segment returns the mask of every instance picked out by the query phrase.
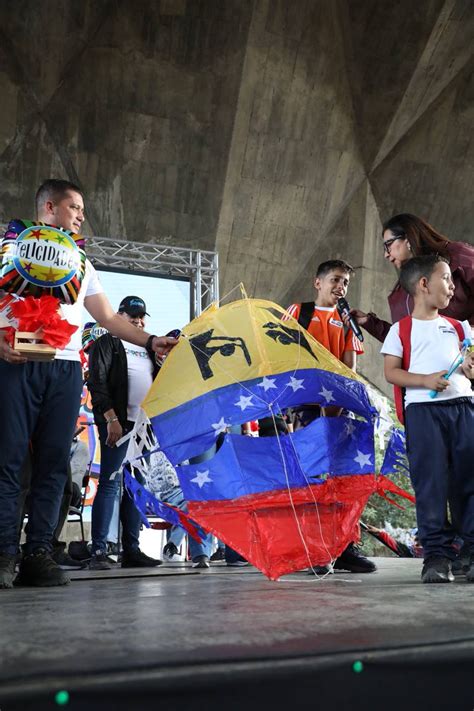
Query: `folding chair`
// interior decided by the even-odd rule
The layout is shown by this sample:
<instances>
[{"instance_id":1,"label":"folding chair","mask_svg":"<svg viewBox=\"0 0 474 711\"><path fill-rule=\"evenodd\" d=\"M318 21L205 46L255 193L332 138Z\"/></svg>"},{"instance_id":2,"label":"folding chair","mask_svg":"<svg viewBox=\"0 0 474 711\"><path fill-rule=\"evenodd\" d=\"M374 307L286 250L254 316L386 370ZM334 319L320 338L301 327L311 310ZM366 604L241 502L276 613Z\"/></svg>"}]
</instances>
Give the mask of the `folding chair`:
<instances>
[{"instance_id":1,"label":"folding chair","mask_svg":"<svg viewBox=\"0 0 474 711\"><path fill-rule=\"evenodd\" d=\"M81 502L79 507L70 506L67 521L73 523L79 523L80 525L82 541L86 541L84 530L83 516L88 487L91 473L92 459L89 462L87 469L82 481L81 494Z\"/></svg>"}]
</instances>

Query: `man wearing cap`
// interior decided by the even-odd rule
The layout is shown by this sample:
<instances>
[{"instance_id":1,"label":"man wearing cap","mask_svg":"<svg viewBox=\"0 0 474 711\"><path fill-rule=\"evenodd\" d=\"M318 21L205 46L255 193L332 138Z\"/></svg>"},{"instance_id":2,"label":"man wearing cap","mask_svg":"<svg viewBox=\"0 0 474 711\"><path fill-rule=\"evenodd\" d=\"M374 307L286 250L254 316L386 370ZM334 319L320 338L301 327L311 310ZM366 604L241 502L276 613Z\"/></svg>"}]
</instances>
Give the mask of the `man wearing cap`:
<instances>
[{"instance_id":1,"label":"man wearing cap","mask_svg":"<svg viewBox=\"0 0 474 711\"><path fill-rule=\"evenodd\" d=\"M92 555L90 566L91 570L103 570L111 567L106 555L107 536L113 513L115 499L120 487L121 475L114 474L120 469L128 448L128 441L116 446L117 441L133 428L139 412L139 407L150 387L159 369L153 353L145 348L134 345L106 333L91 345L89 353L89 371L88 386L91 393L95 423L98 427L101 451L101 463L98 489L92 506ZM122 523L122 568L155 566L162 562L146 556L139 548L140 515L130 495L124 490L120 508L120 515ZM146 303L138 296L127 296L121 302L118 309L118 315L138 328L145 329Z\"/></svg>"}]
</instances>

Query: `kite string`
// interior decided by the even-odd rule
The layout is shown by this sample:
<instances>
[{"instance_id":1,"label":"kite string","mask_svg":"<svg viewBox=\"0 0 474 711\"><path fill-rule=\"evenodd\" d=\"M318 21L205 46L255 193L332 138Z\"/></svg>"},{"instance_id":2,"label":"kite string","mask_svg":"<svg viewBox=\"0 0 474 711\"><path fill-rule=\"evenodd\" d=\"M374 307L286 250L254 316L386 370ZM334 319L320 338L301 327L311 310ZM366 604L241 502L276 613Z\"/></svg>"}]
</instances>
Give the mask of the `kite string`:
<instances>
[{"instance_id":1,"label":"kite string","mask_svg":"<svg viewBox=\"0 0 474 711\"><path fill-rule=\"evenodd\" d=\"M232 373L224 366L218 363L214 365L232 381L258 400L265 404L268 408L273 422L285 475L289 497L298 531L308 559L309 565L315 576L320 580L330 574L330 570L322 576L318 575L311 563L309 552L306 541L299 522L291 491L285 457L280 442L280 435L276 426L275 415L272 407L282 398L285 392L290 387L287 383L276 398L270 403L250 389L243 383L234 377ZM332 566L333 560L326 543L323 532L318 503L316 500L312 487L303 469L292 438L290 438L292 448L302 474L310 491L316 511L318 526L322 543L327 554ZM298 323L298 354L293 369L293 377L298 370L301 360L301 340L302 328ZM204 355L207 355L198 347L194 345L192 348ZM239 287L238 286L233 288L230 293Z\"/></svg>"},{"instance_id":2,"label":"kite string","mask_svg":"<svg viewBox=\"0 0 474 711\"><path fill-rule=\"evenodd\" d=\"M295 520L301 540L308 558L309 565L316 577L319 577L312 566L307 545L299 522L294 503L289 480L285 457L280 442L280 435L276 426L275 416L273 407L283 396L286 390L290 386L287 384L273 402L269 403L258 395L254 395L267 405L271 415L273 422L274 429L276 433L278 445L285 475L287 488ZM332 566L333 560L329 551L324 537L318 503L311 485L302 466L292 438L290 437L291 445L300 470L303 475L312 497L316 511L317 520L322 543ZM298 370L301 360L301 337L302 327L298 323L298 354L293 371L293 377ZM231 379L252 395L255 394L241 382L236 379L223 366L217 366ZM320 577L328 576L329 572Z\"/></svg>"},{"instance_id":3,"label":"kite string","mask_svg":"<svg viewBox=\"0 0 474 711\"><path fill-rule=\"evenodd\" d=\"M328 575L331 571L330 570L322 576L318 575L311 563L309 552L306 541L299 522L291 490L286 462L280 440L280 435L277 428L273 406L278 403L291 384L287 383L274 400L270 403L249 388L241 381L234 377L233 373L220 363L216 363L214 367L229 378L230 381L238 385L245 391L267 406L272 418L276 435L281 458L285 474L288 492L293 513L300 537L306 553L310 567L317 579L322 579ZM311 493L316 511L319 531L322 543L329 558L333 562L324 537L318 503L316 499L311 485L302 466L292 438L290 438L291 445L297 462L301 472ZM302 328L298 323L298 353L293 369L293 377L298 370L301 360L301 342ZM234 291L243 285L239 284L226 294L220 301L227 297ZM192 348L204 355L208 355L198 347L193 344ZM168 395L177 405L179 401Z\"/></svg>"},{"instance_id":4,"label":"kite string","mask_svg":"<svg viewBox=\"0 0 474 711\"><path fill-rule=\"evenodd\" d=\"M218 302L219 306L221 305L223 301L229 297L233 292L240 288L242 294L244 295L242 300L248 300L248 297L244 287L243 282L241 282L235 286L229 291L221 297L219 298Z\"/></svg>"},{"instance_id":5,"label":"kite string","mask_svg":"<svg viewBox=\"0 0 474 711\"><path fill-rule=\"evenodd\" d=\"M292 438L289 439L295 458L298 463L299 468L304 478L312 496L316 511L317 515L318 525L322 542L325 550L329 557L332 566L334 562L326 544L322 528L322 525L319 510L319 506L315 496L310 482L303 468L297 451Z\"/></svg>"},{"instance_id":6,"label":"kite string","mask_svg":"<svg viewBox=\"0 0 474 711\"><path fill-rule=\"evenodd\" d=\"M280 435L276 423L275 415L270 404L269 409L273 422L281 458L283 465L287 485L287 489L291 506L298 532L306 554L310 568L316 579L321 580L328 576L332 571L332 558L325 541L322 529L318 505L314 496L311 485L302 468L291 437L290 440L300 467L312 496L315 505L321 538L324 548L331 561L331 568L328 568L327 572L322 575L318 574L312 564L310 555L305 537L302 531L291 490L285 456L280 441Z\"/></svg>"},{"instance_id":7,"label":"kite string","mask_svg":"<svg viewBox=\"0 0 474 711\"><path fill-rule=\"evenodd\" d=\"M230 380L239 385L250 394L254 396L268 407L273 422L285 475L289 497L296 525L309 562L309 566L317 579L322 579L330 574L330 570L322 576L319 576L312 565L306 541L299 522L291 491L285 457L280 442L280 435L277 429L273 406L282 396L288 385L286 385L284 389L272 403L269 403L244 385L241 381L237 380L224 366L217 364L217 368L229 377ZM320 532L321 540L332 566L333 560L328 548L324 537L318 504L315 497L310 483L302 467L293 442L291 437L290 440L299 466L313 499L314 505L316 510L318 526ZM294 375L298 369L301 357L301 348L299 340L298 345L298 358L292 375ZM192 346L198 351L204 353L198 347ZM301 333L299 330L299 337Z\"/></svg>"}]
</instances>

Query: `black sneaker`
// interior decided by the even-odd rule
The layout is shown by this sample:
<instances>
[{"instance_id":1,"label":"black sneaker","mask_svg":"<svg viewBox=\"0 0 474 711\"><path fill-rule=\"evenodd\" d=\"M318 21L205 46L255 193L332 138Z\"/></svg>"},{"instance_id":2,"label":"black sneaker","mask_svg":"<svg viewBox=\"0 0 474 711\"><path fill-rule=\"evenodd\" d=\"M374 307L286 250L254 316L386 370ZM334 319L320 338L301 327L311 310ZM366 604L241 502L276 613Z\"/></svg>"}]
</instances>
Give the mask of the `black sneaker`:
<instances>
[{"instance_id":1,"label":"black sneaker","mask_svg":"<svg viewBox=\"0 0 474 711\"><path fill-rule=\"evenodd\" d=\"M91 552L86 541L70 541L68 548L68 555L74 560L87 563L91 557Z\"/></svg>"},{"instance_id":2,"label":"black sneaker","mask_svg":"<svg viewBox=\"0 0 474 711\"><path fill-rule=\"evenodd\" d=\"M211 555L210 560L212 562L218 562L225 561L225 549L221 547L218 547L215 552Z\"/></svg>"},{"instance_id":3,"label":"black sneaker","mask_svg":"<svg viewBox=\"0 0 474 711\"><path fill-rule=\"evenodd\" d=\"M452 571L453 575L457 576L461 576L467 574L470 569L471 565L471 560L468 546L463 545L457 557L452 561L451 566Z\"/></svg>"},{"instance_id":4,"label":"black sneaker","mask_svg":"<svg viewBox=\"0 0 474 711\"><path fill-rule=\"evenodd\" d=\"M335 570L342 570L354 573L370 573L374 572L378 569L375 564L362 554L358 548L354 543L350 543L340 556L336 560L333 566Z\"/></svg>"},{"instance_id":5,"label":"black sneaker","mask_svg":"<svg viewBox=\"0 0 474 711\"><path fill-rule=\"evenodd\" d=\"M13 588L13 580L15 575L16 555L12 555L5 553L0 553L0 589L4 589Z\"/></svg>"},{"instance_id":6,"label":"black sneaker","mask_svg":"<svg viewBox=\"0 0 474 711\"><path fill-rule=\"evenodd\" d=\"M448 558L440 557L433 557L425 559L421 576L422 583L448 583L454 581L454 576L451 569L451 562Z\"/></svg>"},{"instance_id":7,"label":"black sneaker","mask_svg":"<svg viewBox=\"0 0 474 711\"><path fill-rule=\"evenodd\" d=\"M179 555L179 552L177 546L171 541L170 541L164 546L163 551L163 557L165 560L172 561L175 556Z\"/></svg>"},{"instance_id":8,"label":"black sneaker","mask_svg":"<svg viewBox=\"0 0 474 711\"><path fill-rule=\"evenodd\" d=\"M470 568L469 562L465 562L460 558L456 558L451 565L452 572L454 576L461 576L465 575L469 572Z\"/></svg>"},{"instance_id":9,"label":"black sneaker","mask_svg":"<svg viewBox=\"0 0 474 711\"><path fill-rule=\"evenodd\" d=\"M163 563L161 560L152 558L143 553L140 549L122 552L121 567L125 568L155 567Z\"/></svg>"},{"instance_id":10,"label":"black sneaker","mask_svg":"<svg viewBox=\"0 0 474 711\"><path fill-rule=\"evenodd\" d=\"M92 554L89 564L89 570L93 571L112 570L112 565L104 551L98 550Z\"/></svg>"},{"instance_id":11,"label":"black sneaker","mask_svg":"<svg viewBox=\"0 0 474 711\"><path fill-rule=\"evenodd\" d=\"M192 567L194 568L205 569L210 568L210 563L209 558L205 555L200 555L193 559L192 563Z\"/></svg>"},{"instance_id":12,"label":"black sneaker","mask_svg":"<svg viewBox=\"0 0 474 711\"><path fill-rule=\"evenodd\" d=\"M470 564L468 569L466 572L466 581L471 583L474 582L474 554L470 554Z\"/></svg>"},{"instance_id":13,"label":"black sneaker","mask_svg":"<svg viewBox=\"0 0 474 711\"><path fill-rule=\"evenodd\" d=\"M59 566L63 570L78 570L83 569L87 567L87 563L83 561L76 560L71 557L65 549L58 549L53 551L51 557Z\"/></svg>"},{"instance_id":14,"label":"black sneaker","mask_svg":"<svg viewBox=\"0 0 474 711\"><path fill-rule=\"evenodd\" d=\"M52 558L50 552L43 548L39 548L32 553L24 556L20 564L19 573L15 581L15 585L23 586L48 587L65 585L70 583L70 578L64 573L56 562Z\"/></svg>"},{"instance_id":15,"label":"black sneaker","mask_svg":"<svg viewBox=\"0 0 474 711\"><path fill-rule=\"evenodd\" d=\"M313 575L322 576L334 573L334 569L332 565L328 564L324 566L314 566L308 569L308 571L307 571L309 575Z\"/></svg>"},{"instance_id":16,"label":"black sneaker","mask_svg":"<svg viewBox=\"0 0 474 711\"><path fill-rule=\"evenodd\" d=\"M244 567L249 565L248 561L242 558L236 560L226 561L226 565L229 567Z\"/></svg>"},{"instance_id":17,"label":"black sneaker","mask_svg":"<svg viewBox=\"0 0 474 711\"><path fill-rule=\"evenodd\" d=\"M110 556L114 555L118 557L120 554L120 547L118 543L117 542L107 541L106 546L106 552L108 556Z\"/></svg>"}]
</instances>

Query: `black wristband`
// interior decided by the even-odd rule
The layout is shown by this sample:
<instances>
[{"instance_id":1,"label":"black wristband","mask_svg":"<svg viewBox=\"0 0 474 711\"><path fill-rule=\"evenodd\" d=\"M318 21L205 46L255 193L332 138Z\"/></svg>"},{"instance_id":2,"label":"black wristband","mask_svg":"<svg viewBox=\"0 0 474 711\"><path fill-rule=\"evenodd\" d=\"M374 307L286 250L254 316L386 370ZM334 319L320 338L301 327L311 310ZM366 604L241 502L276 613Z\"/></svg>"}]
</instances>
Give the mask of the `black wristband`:
<instances>
[{"instance_id":1,"label":"black wristband","mask_svg":"<svg viewBox=\"0 0 474 711\"><path fill-rule=\"evenodd\" d=\"M150 335L147 340L145 347L148 352L153 353L152 344L152 342L154 338L159 338L155 335Z\"/></svg>"}]
</instances>

